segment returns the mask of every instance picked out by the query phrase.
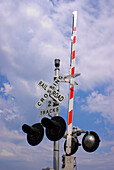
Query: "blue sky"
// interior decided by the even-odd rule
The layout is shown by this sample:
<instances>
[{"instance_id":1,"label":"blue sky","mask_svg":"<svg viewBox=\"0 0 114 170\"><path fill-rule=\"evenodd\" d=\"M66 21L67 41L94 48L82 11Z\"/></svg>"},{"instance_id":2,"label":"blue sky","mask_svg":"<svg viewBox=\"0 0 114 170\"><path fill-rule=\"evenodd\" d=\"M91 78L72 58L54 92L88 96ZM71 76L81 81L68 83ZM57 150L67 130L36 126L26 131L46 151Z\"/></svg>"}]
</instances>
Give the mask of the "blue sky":
<instances>
[{"instance_id":1,"label":"blue sky","mask_svg":"<svg viewBox=\"0 0 114 170\"><path fill-rule=\"evenodd\" d=\"M16 0L0 0L0 77L0 125L1 129L0 136L0 169L3 170L9 169L10 170L14 169L16 170L23 169L32 170L30 169L39 170L48 167L52 167L53 143L45 137L39 146L33 147L28 145L25 134L22 132L21 128L24 123L33 124L41 121L38 116L39 112L35 105L44 92L36 85L41 79L49 84L52 84L54 73L54 59L58 58L61 60L61 64L60 70L62 74L69 74L70 56L72 24L72 11L78 10L77 33L76 60L76 71L82 75L76 79L79 85L75 87L74 111L73 120L73 126L86 130L92 130L98 133L101 140L100 147L93 153L86 153L81 146L75 155L77 158L77 166L79 170L91 169L96 170L112 170L114 166L114 113L114 65L113 67L114 59L114 36L113 32L114 22L114 16L113 12L114 8L114 0L80 0L52 0L24 0L20 1ZM67 122L69 85L61 83L60 88L61 93L66 97L61 106L60 116L62 116ZM62 160L61 156L64 154L64 139L60 139L60 167ZM79 141L81 142L82 138L80 136ZM45 103L41 108L45 108Z\"/></svg>"}]
</instances>

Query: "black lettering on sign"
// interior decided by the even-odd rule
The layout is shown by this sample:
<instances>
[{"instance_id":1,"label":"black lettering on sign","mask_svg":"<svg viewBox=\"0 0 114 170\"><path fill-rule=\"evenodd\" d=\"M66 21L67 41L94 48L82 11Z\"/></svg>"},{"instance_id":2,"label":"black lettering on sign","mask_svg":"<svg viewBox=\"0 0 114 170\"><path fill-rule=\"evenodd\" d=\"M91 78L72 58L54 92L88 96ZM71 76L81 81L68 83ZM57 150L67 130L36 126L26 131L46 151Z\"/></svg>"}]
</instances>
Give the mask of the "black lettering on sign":
<instances>
[{"instance_id":1,"label":"black lettering on sign","mask_svg":"<svg viewBox=\"0 0 114 170\"><path fill-rule=\"evenodd\" d=\"M47 103L47 107L51 107L51 103L53 102L49 101Z\"/></svg>"},{"instance_id":2,"label":"black lettering on sign","mask_svg":"<svg viewBox=\"0 0 114 170\"><path fill-rule=\"evenodd\" d=\"M42 116L43 115L45 114L45 110L41 110L40 112Z\"/></svg>"},{"instance_id":3,"label":"black lettering on sign","mask_svg":"<svg viewBox=\"0 0 114 170\"><path fill-rule=\"evenodd\" d=\"M53 83L54 86L56 87L63 78L64 77L60 75L60 76L55 79Z\"/></svg>"},{"instance_id":4,"label":"black lettering on sign","mask_svg":"<svg viewBox=\"0 0 114 170\"><path fill-rule=\"evenodd\" d=\"M51 110L50 108L49 113L52 113L52 109Z\"/></svg>"},{"instance_id":5,"label":"black lettering on sign","mask_svg":"<svg viewBox=\"0 0 114 170\"><path fill-rule=\"evenodd\" d=\"M60 101L58 102L62 102L64 100L64 96L59 93L58 91L54 90L52 94L51 95L54 99Z\"/></svg>"},{"instance_id":6,"label":"black lettering on sign","mask_svg":"<svg viewBox=\"0 0 114 170\"><path fill-rule=\"evenodd\" d=\"M48 110L46 110L46 114L48 114Z\"/></svg>"},{"instance_id":7,"label":"black lettering on sign","mask_svg":"<svg viewBox=\"0 0 114 170\"><path fill-rule=\"evenodd\" d=\"M42 115L42 111L41 110L40 115Z\"/></svg>"},{"instance_id":8,"label":"black lettering on sign","mask_svg":"<svg viewBox=\"0 0 114 170\"><path fill-rule=\"evenodd\" d=\"M49 86L45 84L44 84L43 89L46 90L46 88Z\"/></svg>"},{"instance_id":9,"label":"black lettering on sign","mask_svg":"<svg viewBox=\"0 0 114 170\"><path fill-rule=\"evenodd\" d=\"M55 113L55 108L53 108L53 112Z\"/></svg>"},{"instance_id":10,"label":"black lettering on sign","mask_svg":"<svg viewBox=\"0 0 114 170\"><path fill-rule=\"evenodd\" d=\"M40 87L42 83L42 82L41 80L38 84Z\"/></svg>"},{"instance_id":11,"label":"black lettering on sign","mask_svg":"<svg viewBox=\"0 0 114 170\"><path fill-rule=\"evenodd\" d=\"M43 97L37 102L37 105L40 107L38 107L39 109L48 97L49 96L46 92Z\"/></svg>"},{"instance_id":12,"label":"black lettering on sign","mask_svg":"<svg viewBox=\"0 0 114 170\"><path fill-rule=\"evenodd\" d=\"M45 91L48 86L44 83L42 83L41 86Z\"/></svg>"},{"instance_id":13,"label":"black lettering on sign","mask_svg":"<svg viewBox=\"0 0 114 170\"><path fill-rule=\"evenodd\" d=\"M50 86L49 85L50 89L54 90L56 88L54 86Z\"/></svg>"},{"instance_id":14,"label":"black lettering on sign","mask_svg":"<svg viewBox=\"0 0 114 170\"><path fill-rule=\"evenodd\" d=\"M48 92L50 96L52 92L52 90L50 88L47 90L47 94Z\"/></svg>"},{"instance_id":15,"label":"black lettering on sign","mask_svg":"<svg viewBox=\"0 0 114 170\"><path fill-rule=\"evenodd\" d=\"M60 101L62 101L64 98L58 91L53 91L52 95ZM63 99L61 98L63 97Z\"/></svg>"},{"instance_id":16,"label":"black lettering on sign","mask_svg":"<svg viewBox=\"0 0 114 170\"><path fill-rule=\"evenodd\" d=\"M43 103L45 100L46 99L42 98L39 100Z\"/></svg>"},{"instance_id":17,"label":"black lettering on sign","mask_svg":"<svg viewBox=\"0 0 114 170\"><path fill-rule=\"evenodd\" d=\"M41 85L43 88L44 84L44 83L42 83Z\"/></svg>"},{"instance_id":18,"label":"black lettering on sign","mask_svg":"<svg viewBox=\"0 0 114 170\"><path fill-rule=\"evenodd\" d=\"M59 99L60 103L61 102L64 100L64 96L60 96Z\"/></svg>"},{"instance_id":19,"label":"black lettering on sign","mask_svg":"<svg viewBox=\"0 0 114 170\"><path fill-rule=\"evenodd\" d=\"M41 106L41 102L39 100L37 103L38 106Z\"/></svg>"},{"instance_id":20,"label":"black lettering on sign","mask_svg":"<svg viewBox=\"0 0 114 170\"><path fill-rule=\"evenodd\" d=\"M53 91L52 95L56 98L57 98L59 93L57 91Z\"/></svg>"},{"instance_id":21,"label":"black lettering on sign","mask_svg":"<svg viewBox=\"0 0 114 170\"><path fill-rule=\"evenodd\" d=\"M60 81L57 77L55 80L56 85L57 84L58 85Z\"/></svg>"},{"instance_id":22,"label":"black lettering on sign","mask_svg":"<svg viewBox=\"0 0 114 170\"><path fill-rule=\"evenodd\" d=\"M42 80L37 84L45 90L46 90L48 86L49 85L45 84Z\"/></svg>"},{"instance_id":23,"label":"black lettering on sign","mask_svg":"<svg viewBox=\"0 0 114 170\"><path fill-rule=\"evenodd\" d=\"M53 83L54 89L57 85L54 81Z\"/></svg>"},{"instance_id":24,"label":"black lettering on sign","mask_svg":"<svg viewBox=\"0 0 114 170\"><path fill-rule=\"evenodd\" d=\"M59 111L59 107L57 107L56 110L57 113Z\"/></svg>"},{"instance_id":25,"label":"black lettering on sign","mask_svg":"<svg viewBox=\"0 0 114 170\"><path fill-rule=\"evenodd\" d=\"M43 110L43 116L45 114L45 110Z\"/></svg>"},{"instance_id":26,"label":"black lettering on sign","mask_svg":"<svg viewBox=\"0 0 114 170\"><path fill-rule=\"evenodd\" d=\"M59 78L61 81L63 78L63 76L59 75L58 79Z\"/></svg>"},{"instance_id":27,"label":"black lettering on sign","mask_svg":"<svg viewBox=\"0 0 114 170\"><path fill-rule=\"evenodd\" d=\"M48 94L46 93L45 92L44 96L47 100L48 97Z\"/></svg>"}]
</instances>

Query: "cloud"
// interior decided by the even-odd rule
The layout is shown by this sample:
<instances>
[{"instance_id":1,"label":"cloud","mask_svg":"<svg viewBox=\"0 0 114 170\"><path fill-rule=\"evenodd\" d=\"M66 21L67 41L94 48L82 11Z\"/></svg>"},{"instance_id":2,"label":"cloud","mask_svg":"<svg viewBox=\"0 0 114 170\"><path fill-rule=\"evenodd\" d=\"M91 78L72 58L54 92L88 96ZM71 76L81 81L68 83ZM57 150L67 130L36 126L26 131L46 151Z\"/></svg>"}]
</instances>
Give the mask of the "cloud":
<instances>
[{"instance_id":1,"label":"cloud","mask_svg":"<svg viewBox=\"0 0 114 170\"><path fill-rule=\"evenodd\" d=\"M83 170L85 169L83 168L88 168L88 170L94 169L93 170L97 168L98 170L105 169L105 170L109 168L110 166L110 169L113 169L113 155L114 153L113 146L111 150L109 153L104 153L100 154L98 153L90 154L85 152L81 150L80 153L77 153L77 166L81 168ZM104 166L104 162L106 163Z\"/></svg>"},{"instance_id":2,"label":"cloud","mask_svg":"<svg viewBox=\"0 0 114 170\"><path fill-rule=\"evenodd\" d=\"M85 9L86 3L89 4L89 1L84 1L80 3L76 1L65 2L65 1L56 2L57 5L53 7L53 11L51 11L52 7L51 3L48 1L46 1L44 6L43 2L39 2L33 1L31 4L31 1L20 3L14 3L12 6L12 1L1 2L2 29L1 27L1 55L2 53L1 62L1 72L8 77L8 79L14 87L13 91L16 97L23 98L20 94L21 91L36 97L40 92L36 92L35 85L41 78L45 80L49 83L52 82L53 70L53 58L61 58L61 72L67 74L69 70L70 42L72 20L72 16L71 14L73 10L78 10L78 20L77 43L77 72L81 72L81 75L79 79L79 88L83 90L91 89L95 87L100 84L107 82L113 79L113 74L114 72L112 63L113 59L112 53L113 51L112 26L112 22L113 16L111 10L109 12L109 8L111 8L111 4L104 5L104 1L97 4L101 10L98 14L98 9L91 6ZM4 12L7 8L7 13L5 14ZM107 25L105 27L105 21L107 21ZM102 7L101 9L102 4L104 7L102 11ZM12 9L14 10L12 13ZM110 18L108 17L110 14Z\"/></svg>"},{"instance_id":3,"label":"cloud","mask_svg":"<svg viewBox=\"0 0 114 170\"><path fill-rule=\"evenodd\" d=\"M86 98L86 103L81 106L81 107L83 111L88 111L90 113L101 113L104 118L108 119L108 122L109 120L112 124L114 121L114 117L113 112L114 108L113 104L114 98L114 92L109 93L111 94L104 95L98 92L99 91L95 91L93 92L88 96Z\"/></svg>"},{"instance_id":4,"label":"cloud","mask_svg":"<svg viewBox=\"0 0 114 170\"><path fill-rule=\"evenodd\" d=\"M52 159L52 155L49 153L52 152L52 143L48 141L48 140L44 138L44 139L40 145L40 146L35 147L31 147L27 142L26 135L25 135L20 131L15 130L11 130L7 127L6 126L2 120L0 119L1 130L0 137L0 161L3 160L6 160L6 164L4 164L2 163L5 161L1 162L1 168L3 164L3 170L4 169L8 166L8 161L11 165L12 166L13 164L13 168L16 168L18 163L19 162L20 162L20 166L25 167L23 166L27 167L29 163L31 168L31 166L33 166L35 170L38 166L40 169L44 167L44 162L47 163L46 165L47 167ZM48 155L48 157L45 157L45 155ZM13 163L14 162L16 163Z\"/></svg>"},{"instance_id":5,"label":"cloud","mask_svg":"<svg viewBox=\"0 0 114 170\"><path fill-rule=\"evenodd\" d=\"M9 95L11 91L13 88L10 84L6 83L3 83L3 86L5 87L1 87L0 92L3 92L5 96Z\"/></svg>"},{"instance_id":6,"label":"cloud","mask_svg":"<svg viewBox=\"0 0 114 170\"><path fill-rule=\"evenodd\" d=\"M12 153L5 150L1 150L3 151L0 153L0 156L5 157L14 156Z\"/></svg>"}]
</instances>

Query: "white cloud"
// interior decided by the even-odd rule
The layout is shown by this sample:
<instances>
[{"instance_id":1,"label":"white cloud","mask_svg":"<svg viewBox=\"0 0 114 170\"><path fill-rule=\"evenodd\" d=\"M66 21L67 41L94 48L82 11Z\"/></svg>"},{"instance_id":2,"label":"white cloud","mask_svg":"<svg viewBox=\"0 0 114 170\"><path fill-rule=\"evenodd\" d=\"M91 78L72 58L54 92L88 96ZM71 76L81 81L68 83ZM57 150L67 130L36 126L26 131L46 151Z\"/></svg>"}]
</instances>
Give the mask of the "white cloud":
<instances>
[{"instance_id":1,"label":"white cloud","mask_svg":"<svg viewBox=\"0 0 114 170\"><path fill-rule=\"evenodd\" d=\"M22 117L17 113L19 113L18 110L17 104L15 103L15 99L14 98L9 96L7 99L7 100L4 98L0 97L0 117L3 119L8 120L12 120L16 118L16 119L20 119L20 121Z\"/></svg>"},{"instance_id":2,"label":"white cloud","mask_svg":"<svg viewBox=\"0 0 114 170\"><path fill-rule=\"evenodd\" d=\"M5 97L6 96L10 94L13 88L13 86L12 86L8 83L3 83L4 87L5 88L1 87L0 91L3 92L4 92Z\"/></svg>"},{"instance_id":3,"label":"white cloud","mask_svg":"<svg viewBox=\"0 0 114 170\"><path fill-rule=\"evenodd\" d=\"M101 147L105 147L104 148L111 146L112 149L114 145L114 141L102 141L101 143Z\"/></svg>"},{"instance_id":4,"label":"white cloud","mask_svg":"<svg viewBox=\"0 0 114 170\"><path fill-rule=\"evenodd\" d=\"M84 152L81 148L79 153L77 153L77 164L78 166L82 166L82 169L86 168L86 167L90 170L90 169L94 169L93 170L97 168L99 170L103 169L107 170L110 166L110 169L113 169L113 156L114 152L113 147L109 153L100 153L102 154L96 153L92 153L94 154L90 153ZM84 168L83 167L84 165Z\"/></svg>"},{"instance_id":5,"label":"white cloud","mask_svg":"<svg viewBox=\"0 0 114 170\"><path fill-rule=\"evenodd\" d=\"M114 113L113 115L114 108L113 104L114 98L114 93L112 92L109 94L104 95L98 92L99 91L94 91L87 97L86 98L86 103L82 105L82 110L88 111L90 113L101 113L104 118L108 119L108 122L109 120L112 124L114 121Z\"/></svg>"},{"instance_id":6,"label":"white cloud","mask_svg":"<svg viewBox=\"0 0 114 170\"><path fill-rule=\"evenodd\" d=\"M39 10L38 10L33 7L27 7L26 12L26 14L30 17L38 17L39 15Z\"/></svg>"},{"instance_id":7,"label":"white cloud","mask_svg":"<svg viewBox=\"0 0 114 170\"><path fill-rule=\"evenodd\" d=\"M3 157L7 157L14 156L13 153L7 151L7 150L3 149L0 153L0 156Z\"/></svg>"},{"instance_id":8,"label":"white cloud","mask_svg":"<svg viewBox=\"0 0 114 170\"><path fill-rule=\"evenodd\" d=\"M20 166L24 167L24 166L28 167L26 166L30 163L32 168L33 166L35 170L38 166L40 169L44 167L45 163L47 163L46 166L50 165L50 163L52 160L52 155L49 153L52 152L52 143L48 141L45 137L40 145L41 146L34 147L30 146L27 142L26 135L22 134L22 131L21 133L16 130L9 130L1 120L0 121L1 126L0 141L0 160L5 160L6 164L3 165L4 169L7 165L7 162L10 161L10 162L13 166L14 169L17 163L18 164L17 162L20 161ZM47 157L44 155L48 155ZM24 161L24 165L22 165L23 163Z\"/></svg>"},{"instance_id":9,"label":"white cloud","mask_svg":"<svg viewBox=\"0 0 114 170\"><path fill-rule=\"evenodd\" d=\"M20 135L20 131L19 133L16 129L14 130L8 129L7 123L5 126L5 124L2 120L1 118L0 120L1 127L0 140L2 142L10 142L14 140L23 140L24 138L24 137L21 133Z\"/></svg>"}]
</instances>

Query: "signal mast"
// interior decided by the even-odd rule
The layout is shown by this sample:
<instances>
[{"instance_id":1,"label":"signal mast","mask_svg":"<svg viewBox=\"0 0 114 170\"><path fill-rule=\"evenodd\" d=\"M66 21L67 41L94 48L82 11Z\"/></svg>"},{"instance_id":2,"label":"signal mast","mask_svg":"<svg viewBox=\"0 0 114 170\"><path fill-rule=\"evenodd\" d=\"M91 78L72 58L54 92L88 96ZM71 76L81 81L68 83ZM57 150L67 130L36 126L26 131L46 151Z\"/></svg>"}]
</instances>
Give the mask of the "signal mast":
<instances>
[{"instance_id":1,"label":"signal mast","mask_svg":"<svg viewBox=\"0 0 114 170\"><path fill-rule=\"evenodd\" d=\"M46 135L48 139L54 142L53 159L53 168L55 169L49 169L52 170L59 170L59 140L63 137L66 139L64 145L64 149L65 153L66 154L62 156L63 165L62 163L62 170L73 170L76 165L75 160L76 156L70 156L72 155L77 151L79 146L81 145L78 140L78 136L79 136L83 133L85 133L82 140L82 146L85 151L89 152L93 152L98 148L100 141L99 137L96 133L92 131L78 130L77 127L72 127L73 110L74 92L74 85L78 85L79 84L73 80L81 74L79 73L75 74L75 61L76 39L76 33L77 15L77 11L73 11L73 24L71 41L71 48L70 69L70 74L68 75L64 75L60 74L60 70L59 68L60 64L60 60L59 59L55 59L55 73L54 80L52 85L49 85L42 80L38 83L39 87L44 90L44 94L38 101L35 106L39 109L50 96L53 99L46 102L46 108L39 111L39 117L43 117L40 123L33 124L32 126L25 124L22 127L23 133L24 131L27 135L27 140L30 145L35 146L39 144L43 139L44 135L44 127L45 129ZM70 88L69 97L68 116L68 120L67 133L66 130L66 123L64 119L60 116L59 117L60 109L60 105L64 99L65 98L59 91L59 83L61 82L65 82L69 83ZM46 117L47 116L51 117L50 119ZM54 114L54 116L51 115Z\"/></svg>"}]
</instances>

